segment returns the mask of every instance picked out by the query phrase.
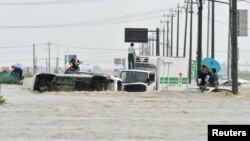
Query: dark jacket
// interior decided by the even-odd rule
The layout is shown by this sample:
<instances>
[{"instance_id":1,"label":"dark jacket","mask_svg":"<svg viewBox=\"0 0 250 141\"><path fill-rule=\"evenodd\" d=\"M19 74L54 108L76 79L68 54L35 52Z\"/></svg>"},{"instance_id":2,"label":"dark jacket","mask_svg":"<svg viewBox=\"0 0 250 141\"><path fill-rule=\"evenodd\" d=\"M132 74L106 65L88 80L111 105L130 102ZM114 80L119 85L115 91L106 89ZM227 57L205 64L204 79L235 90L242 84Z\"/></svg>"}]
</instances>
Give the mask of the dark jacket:
<instances>
[{"instance_id":1,"label":"dark jacket","mask_svg":"<svg viewBox=\"0 0 250 141\"><path fill-rule=\"evenodd\" d=\"M21 68L17 67L13 67L13 69L12 73L17 73L19 76L20 80L23 80L23 76L22 73L23 75L23 70Z\"/></svg>"},{"instance_id":2,"label":"dark jacket","mask_svg":"<svg viewBox=\"0 0 250 141\"><path fill-rule=\"evenodd\" d=\"M76 58L72 58L70 62L71 64L72 62L72 68L75 70L79 70L80 68L79 67L80 61L75 59Z\"/></svg>"},{"instance_id":3,"label":"dark jacket","mask_svg":"<svg viewBox=\"0 0 250 141\"><path fill-rule=\"evenodd\" d=\"M201 82L197 85L201 86L204 86L206 84L206 80L207 72L203 72L199 71L198 74L198 79L201 79Z\"/></svg>"}]
</instances>

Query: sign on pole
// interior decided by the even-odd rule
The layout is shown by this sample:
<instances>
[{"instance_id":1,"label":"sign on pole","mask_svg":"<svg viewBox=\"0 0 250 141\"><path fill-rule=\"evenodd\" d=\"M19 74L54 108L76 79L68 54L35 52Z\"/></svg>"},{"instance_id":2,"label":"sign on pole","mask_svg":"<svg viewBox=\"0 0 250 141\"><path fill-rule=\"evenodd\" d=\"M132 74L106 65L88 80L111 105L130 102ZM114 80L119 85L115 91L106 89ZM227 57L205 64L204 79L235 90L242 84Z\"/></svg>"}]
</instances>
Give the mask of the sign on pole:
<instances>
[{"instance_id":1,"label":"sign on pole","mask_svg":"<svg viewBox=\"0 0 250 141\"><path fill-rule=\"evenodd\" d=\"M148 41L148 29L146 28L125 28L125 42L129 42L142 43L147 43Z\"/></svg>"},{"instance_id":2,"label":"sign on pole","mask_svg":"<svg viewBox=\"0 0 250 141\"><path fill-rule=\"evenodd\" d=\"M191 66L191 77L196 79L197 77L197 61L195 60L193 60Z\"/></svg>"},{"instance_id":3,"label":"sign on pole","mask_svg":"<svg viewBox=\"0 0 250 141\"><path fill-rule=\"evenodd\" d=\"M238 14L237 15L238 17L237 20L238 18L237 23L237 30L238 36L248 36L248 10L238 10Z\"/></svg>"}]
</instances>

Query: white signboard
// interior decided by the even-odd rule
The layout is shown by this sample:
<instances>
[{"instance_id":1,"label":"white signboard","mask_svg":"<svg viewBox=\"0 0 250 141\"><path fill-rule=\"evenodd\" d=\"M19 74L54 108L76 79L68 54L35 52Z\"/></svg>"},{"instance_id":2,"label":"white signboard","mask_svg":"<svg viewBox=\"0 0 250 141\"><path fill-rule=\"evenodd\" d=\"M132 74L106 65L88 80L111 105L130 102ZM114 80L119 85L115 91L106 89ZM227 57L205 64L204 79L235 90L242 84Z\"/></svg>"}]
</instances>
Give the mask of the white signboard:
<instances>
[{"instance_id":1,"label":"white signboard","mask_svg":"<svg viewBox=\"0 0 250 141\"><path fill-rule=\"evenodd\" d=\"M237 30L238 36L248 36L248 10L238 10L238 17L237 15L238 21L237 19L238 23L237 22L238 26L237 24L238 29Z\"/></svg>"}]
</instances>

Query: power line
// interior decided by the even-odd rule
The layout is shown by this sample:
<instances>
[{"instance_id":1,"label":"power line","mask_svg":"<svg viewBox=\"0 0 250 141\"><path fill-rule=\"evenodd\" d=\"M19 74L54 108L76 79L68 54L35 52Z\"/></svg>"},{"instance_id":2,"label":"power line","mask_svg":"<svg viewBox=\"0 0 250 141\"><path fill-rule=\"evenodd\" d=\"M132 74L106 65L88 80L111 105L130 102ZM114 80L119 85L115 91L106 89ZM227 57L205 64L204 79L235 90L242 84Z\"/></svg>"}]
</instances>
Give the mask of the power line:
<instances>
[{"instance_id":1,"label":"power line","mask_svg":"<svg viewBox=\"0 0 250 141\"><path fill-rule=\"evenodd\" d=\"M0 26L1 29L22 29L39 28L57 28L74 27L78 27L93 26L108 25L124 23L135 21L139 21L150 20L162 17L162 15L158 16L155 16L143 18L134 19L126 20L114 21L106 22L98 23L100 22L95 23L85 22L87 23L78 24L74 23L76 24L69 24L47 25L30 26Z\"/></svg>"},{"instance_id":2,"label":"power line","mask_svg":"<svg viewBox=\"0 0 250 141\"><path fill-rule=\"evenodd\" d=\"M28 45L24 45L10 46L0 46L0 48L31 48L32 46L32 44ZM36 44L36 46L44 46L47 44Z\"/></svg>"},{"instance_id":3,"label":"power line","mask_svg":"<svg viewBox=\"0 0 250 141\"><path fill-rule=\"evenodd\" d=\"M126 49L122 49L108 48L88 48L80 46L65 45L54 43L51 44L55 46L70 48L81 49L87 50L85 49L90 50L104 50L107 51L105 50L114 51L123 51Z\"/></svg>"},{"instance_id":4,"label":"power line","mask_svg":"<svg viewBox=\"0 0 250 141\"><path fill-rule=\"evenodd\" d=\"M154 19L162 17L162 15L157 15L149 17L144 17L147 16L162 13L172 8L163 8L163 9L152 11L140 13L133 14L120 16L118 17L108 18L99 20L94 20L78 22L67 23L57 24L38 25L34 25L22 26L24 25L18 26L3 26L5 25L0 26L0 28L5 29L17 29L42 28L50 28L69 27L79 27L88 26L105 25L116 24L129 22L136 21L141 21L145 20ZM217 20L217 22L224 24L227 24L222 21ZM140 18L137 17L142 17Z\"/></svg>"},{"instance_id":5,"label":"power line","mask_svg":"<svg viewBox=\"0 0 250 141\"><path fill-rule=\"evenodd\" d=\"M162 15L158 16L155 16L143 18L137 19L128 20L118 21L105 23L99 24L94 24L97 25L110 25L115 24L126 23L136 21L143 21L148 20L157 19L162 17Z\"/></svg>"},{"instance_id":6,"label":"power line","mask_svg":"<svg viewBox=\"0 0 250 141\"><path fill-rule=\"evenodd\" d=\"M66 48L76 49L87 50L93 50L97 51L95 50L104 51L126 51L126 49L116 48L89 48L81 46L72 45L68 45L55 43L51 43L53 49L53 46L61 47ZM18 45L14 46L0 46L0 48L8 48L6 49L13 48L32 48L32 45ZM44 46L48 47L47 46L46 44L36 44L36 46ZM240 50L240 52L250 52L250 50ZM216 52L228 52L224 50L225 51L221 50L217 50ZM13 51L15 50L12 50L9 52ZM184 48L179 48L182 49ZM27 51L26 49L25 52ZM38 49L40 49L39 47Z\"/></svg>"},{"instance_id":7,"label":"power line","mask_svg":"<svg viewBox=\"0 0 250 141\"><path fill-rule=\"evenodd\" d=\"M51 1L37 2L1 2L0 5L48 5L63 4L73 4L86 3L95 2L102 1L104 0L69 0L71 1L67 0L69 1L63 0L53 0L55 1Z\"/></svg>"},{"instance_id":8,"label":"power line","mask_svg":"<svg viewBox=\"0 0 250 141\"><path fill-rule=\"evenodd\" d=\"M23 62L28 61L32 61L34 59L14 59L16 60L12 59L14 60L0 60L0 62L11 62L16 61L21 62L19 61Z\"/></svg>"},{"instance_id":9,"label":"power line","mask_svg":"<svg viewBox=\"0 0 250 141\"><path fill-rule=\"evenodd\" d=\"M94 48L79 46L71 45L67 45L55 43L51 43L53 49L53 46L66 48L69 49L67 48L74 49L89 50L99 51L97 52L102 51L124 51L127 49L115 48ZM27 50L23 50L23 48L30 48L31 50L32 46L33 45L19 45L15 46L0 46L0 48L5 49L18 49L18 48L22 49L23 52L27 52ZM36 47L40 46L47 47L47 45L45 44L36 44ZM6 50L4 51L14 52L17 50ZM36 49L40 49L42 48L38 48ZM19 50L18 52L20 52Z\"/></svg>"},{"instance_id":10,"label":"power line","mask_svg":"<svg viewBox=\"0 0 250 141\"><path fill-rule=\"evenodd\" d=\"M15 62L13 61L22 62L29 62L30 60L30 62L34 60L32 59L13 59L11 60L0 60L0 62ZM39 60L45 60L48 58L36 58ZM56 58L51 58L51 60L56 60Z\"/></svg>"},{"instance_id":11,"label":"power line","mask_svg":"<svg viewBox=\"0 0 250 141\"><path fill-rule=\"evenodd\" d=\"M68 23L56 24L38 25L30 25L26 26L22 25L18 26L6 26L4 25L0 26L0 28L4 29L7 28L21 29L30 28L47 28L64 27L76 27L96 25L102 25L113 24L129 22L134 21L146 20L151 19L163 17L161 16L163 15L159 16L160 13L161 14L168 10L170 8L161 8L163 9L152 10L150 11L133 14L129 14L117 17L108 18L99 20L101 19L86 21L76 22ZM155 14L159 14L157 16L146 17L146 16L155 15ZM142 18L139 18L140 17Z\"/></svg>"}]
</instances>

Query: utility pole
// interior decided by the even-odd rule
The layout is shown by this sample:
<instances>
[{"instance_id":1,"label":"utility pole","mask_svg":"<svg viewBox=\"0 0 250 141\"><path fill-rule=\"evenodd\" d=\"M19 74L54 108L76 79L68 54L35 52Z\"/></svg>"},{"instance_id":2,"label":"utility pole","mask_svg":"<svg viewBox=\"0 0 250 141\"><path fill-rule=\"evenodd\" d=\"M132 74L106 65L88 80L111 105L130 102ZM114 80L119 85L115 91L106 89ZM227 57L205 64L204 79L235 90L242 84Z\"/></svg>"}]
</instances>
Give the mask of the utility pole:
<instances>
[{"instance_id":1,"label":"utility pole","mask_svg":"<svg viewBox=\"0 0 250 141\"><path fill-rule=\"evenodd\" d=\"M37 74L38 70L38 60L36 56L35 60L36 72Z\"/></svg>"},{"instance_id":2,"label":"utility pole","mask_svg":"<svg viewBox=\"0 0 250 141\"><path fill-rule=\"evenodd\" d=\"M190 40L189 55L189 75L188 73L189 77L189 84L191 84L191 76L192 78L191 74L192 62L192 39L193 41L192 36L193 26L192 22L193 24L193 0L191 0L190 7Z\"/></svg>"},{"instance_id":3,"label":"utility pole","mask_svg":"<svg viewBox=\"0 0 250 141\"><path fill-rule=\"evenodd\" d=\"M49 58L48 63L48 73L50 73L50 60L51 62L50 53L50 47L51 43L49 41L48 43L48 60Z\"/></svg>"},{"instance_id":4,"label":"utility pole","mask_svg":"<svg viewBox=\"0 0 250 141\"><path fill-rule=\"evenodd\" d=\"M170 56L169 53L170 48L169 37L169 26L170 20L168 19L172 17L171 16L169 13L168 15L164 15L164 17L167 17L166 23L167 25L167 32L166 45L167 47L166 52L166 56L169 57Z\"/></svg>"},{"instance_id":5,"label":"utility pole","mask_svg":"<svg viewBox=\"0 0 250 141\"><path fill-rule=\"evenodd\" d=\"M147 46L148 54L150 57L152 53L151 52L151 41L149 39ZM149 37L150 39L150 36Z\"/></svg>"},{"instance_id":6,"label":"utility pole","mask_svg":"<svg viewBox=\"0 0 250 141\"><path fill-rule=\"evenodd\" d=\"M173 57L173 27L174 29L173 24L173 20L174 16L173 12L176 12L172 10L169 12L172 12L171 17L171 51L170 56Z\"/></svg>"},{"instance_id":7,"label":"utility pole","mask_svg":"<svg viewBox=\"0 0 250 141\"><path fill-rule=\"evenodd\" d=\"M46 73L48 73L48 59L46 57L45 61L46 59Z\"/></svg>"},{"instance_id":8,"label":"utility pole","mask_svg":"<svg viewBox=\"0 0 250 141\"><path fill-rule=\"evenodd\" d=\"M160 31L158 27L156 30L156 56L160 56L160 41L159 37Z\"/></svg>"},{"instance_id":9,"label":"utility pole","mask_svg":"<svg viewBox=\"0 0 250 141\"><path fill-rule=\"evenodd\" d=\"M155 36L153 32L152 37L152 56L154 56L155 55L154 50L155 50L154 47L155 43L154 45Z\"/></svg>"},{"instance_id":10,"label":"utility pole","mask_svg":"<svg viewBox=\"0 0 250 141\"><path fill-rule=\"evenodd\" d=\"M231 0L229 0L229 17L228 21L229 19L228 32L228 48L227 63L227 78L229 81L230 77L230 62L231 48Z\"/></svg>"},{"instance_id":11,"label":"utility pole","mask_svg":"<svg viewBox=\"0 0 250 141\"><path fill-rule=\"evenodd\" d=\"M210 1L206 1L208 2L208 15L207 28L207 59L209 56L209 50L210 36Z\"/></svg>"},{"instance_id":12,"label":"utility pole","mask_svg":"<svg viewBox=\"0 0 250 141\"><path fill-rule=\"evenodd\" d=\"M59 73L59 57L56 57L56 73Z\"/></svg>"},{"instance_id":13,"label":"utility pole","mask_svg":"<svg viewBox=\"0 0 250 141\"><path fill-rule=\"evenodd\" d=\"M36 74L36 63L35 50L35 44L33 44L33 74Z\"/></svg>"},{"instance_id":14,"label":"utility pole","mask_svg":"<svg viewBox=\"0 0 250 141\"><path fill-rule=\"evenodd\" d=\"M148 56L151 56L151 52L150 39L150 35L148 35L148 39L147 46Z\"/></svg>"},{"instance_id":15,"label":"utility pole","mask_svg":"<svg viewBox=\"0 0 250 141\"><path fill-rule=\"evenodd\" d=\"M238 21L237 16L238 13L237 8L237 0L233 0L231 1L232 7L232 33L231 37L232 47L232 60L231 58L232 68L231 72L232 78L232 92L234 95L238 95L238 40L237 33L238 35L237 31L238 25L237 26Z\"/></svg>"},{"instance_id":16,"label":"utility pole","mask_svg":"<svg viewBox=\"0 0 250 141\"><path fill-rule=\"evenodd\" d=\"M215 43L215 2L216 1L212 0L212 30L211 35L212 33L211 46L211 57L214 58L215 57L214 53Z\"/></svg>"},{"instance_id":17,"label":"utility pole","mask_svg":"<svg viewBox=\"0 0 250 141\"><path fill-rule=\"evenodd\" d=\"M188 22L187 24L188 18L188 6L189 6L187 1L185 11L186 16L185 14L186 18L185 16L185 27L184 40L184 45L183 56L185 59L186 55L186 47L187 33L187 26Z\"/></svg>"},{"instance_id":18,"label":"utility pole","mask_svg":"<svg viewBox=\"0 0 250 141\"><path fill-rule=\"evenodd\" d=\"M227 78L229 81L230 77L230 66L231 60L230 62L231 48L231 27L232 29L231 24L232 26L231 21L231 10L232 6L231 5L232 1L230 0L229 1L229 2L220 1L216 0L210 0L208 1L212 1L212 42L211 57L213 58L215 57L214 52L215 52L214 45L214 41L215 43L214 38L215 38L214 33L215 28L214 26L215 22L214 9L215 6L214 5L215 2L221 3L229 5L229 12L228 27L228 47L227 62Z\"/></svg>"},{"instance_id":19,"label":"utility pole","mask_svg":"<svg viewBox=\"0 0 250 141\"><path fill-rule=\"evenodd\" d=\"M170 21L166 20L163 20L165 21L161 21L159 22L163 23L163 56L168 56L168 22ZM166 37L166 29L167 27L167 40ZM167 16L163 15L165 16L163 17L168 17L168 14ZM166 46L167 44L167 48L166 50ZM166 23L166 26L165 25Z\"/></svg>"},{"instance_id":20,"label":"utility pole","mask_svg":"<svg viewBox=\"0 0 250 141\"><path fill-rule=\"evenodd\" d=\"M203 12L202 14L203 8L203 0L199 0L199 4L198 9L199 10L198 17L198 39L197 54L197 73L198 73L200 68L202 57L202 20L203 16L202 18Z\"/></svg>"},{"instance_id":21,"label":"utility pole","mask_svg":"<svg viewBox=\"0 0 250 141\"><path fill-rule=\"evenodd\" d=\"M176 57L179 57L179 18L180 8L178 3L177 10L177 37L176 50Z\"/></svg>"},{"instance_id":22,"label":"utility pole","mask_svg":"<svg viewBox=\"0 0 250 141\"><path fill-rule=\"evenodd\" d=\"M169 20L167 20L167 39L166 40L167 44L167 48L166 51L167 49L166 56L169 57Z\"/></svg>"},{"instance_id":23,"label":"utility pole","mask_svg":"<svg viewBox=\"0 0 250 141\"><path fill-rule=\"evenodd\" d=\"M165 56L165 25L163 23L163 56Z\"/></svg>"},{"instance_id":24,"label":"utility pole","mask_svg":"<svg viewBox=\"0 0 250 141\"><path fill-rule=\"evenodd\" d=\"M159 22L163 24L163 32L162 30L163 34L163 56L165 56L165 43L166 45L165 40L165 25L166 21L161 21Z\"/></svg>"},{"instance_id":25,"label":"utility pole","mask_svg":"<svg viewBox=\"0 0 250 141\"><path fill-rule=\"evenodd\" d=\"M171 16L171 57L173 57L173 13Z\"/></svg>"}]
</instances>

